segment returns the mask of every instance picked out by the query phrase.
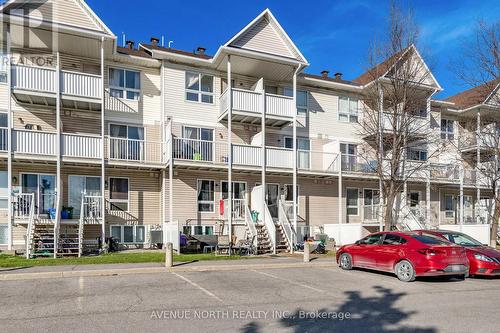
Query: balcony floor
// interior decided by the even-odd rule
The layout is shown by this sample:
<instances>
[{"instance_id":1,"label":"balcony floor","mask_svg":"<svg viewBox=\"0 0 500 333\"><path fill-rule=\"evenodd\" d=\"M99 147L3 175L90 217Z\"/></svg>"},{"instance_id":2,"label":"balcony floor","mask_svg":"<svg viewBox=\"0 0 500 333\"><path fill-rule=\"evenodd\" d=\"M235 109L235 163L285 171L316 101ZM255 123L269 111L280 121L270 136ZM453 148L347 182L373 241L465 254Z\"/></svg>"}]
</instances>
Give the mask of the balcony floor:
<instances>
[{"instance_id":1,"label":"balcony floor","mask_svg":"<svg viewBox=\"0 0 500 333\"><path fill-rule=\"evenodd\" d=\"M27 105L47 107L56 108L56 94L52 93L40 92L17 89L13 90L13 95L17 103ZM101 107L101 99L72 96L63 94L61 97L61 108L90 111L100 111Z\"/></svg>"},{"instance_id":2,"label":"balcony floor","mask_svg":"<svg viewBox=\"0 0 500 333\"><path fill-rule=\"evenodd\" d=\"M245 125L251 125L260 126L262 122L262 115L250 112L240 111L232 111L232 122ZM292 118L269 115L266 115L265 124L267 127L271 127L282 128L289 125L293 122ZM219 116L219 122L223 122L227 123L228 119L228 112L226 111Z\"/></svg>"}]
</instances>

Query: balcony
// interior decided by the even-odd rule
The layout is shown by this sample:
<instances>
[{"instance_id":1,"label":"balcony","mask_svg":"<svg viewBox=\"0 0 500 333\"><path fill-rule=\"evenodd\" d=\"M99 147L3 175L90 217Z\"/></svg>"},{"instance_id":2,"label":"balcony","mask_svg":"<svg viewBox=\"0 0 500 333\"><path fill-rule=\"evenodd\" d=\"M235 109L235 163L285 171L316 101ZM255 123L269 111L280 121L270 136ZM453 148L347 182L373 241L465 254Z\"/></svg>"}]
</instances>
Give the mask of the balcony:
<instances>
[{"instance_id":1,"label":"balcony","mask_svg":"<svg viewBox=\"0 0 500 333\"><path fill-rule=\"evenodd\" d=\"M106 156L109 160L110 164L143 165L158 166L166 163L165 152L165 145L161 142L120 138L112 137L106 137Z\"/></svg>"},{"instance_id":2,"label":"balcony","mask_svg":"<svg viewBox=\"0 0 500 333\"><path fill-rule=\"evenodd\" d=\"M12 68L12 87L15 97L21 102L40 105L47 105L54 106L57 92L56 79L57 71L53 68L40 67L20 65L14 65ZM95 105L100 105L100 101L102 93L102 78L98 75L63 70L60 73L60 85L62 102L63 106L82 109L96 109Z\"/></svg>"},{"instance_id":3,"label":"balcony","mask_svg":"<svg viewBox=\"0 0 500 333\"><path fill-rule=\"evenodd\" d=\"M460 152L464 155L468 155L475 158L478 148L485 157L492 155L490 153L498 147L498 140L495 135L490 132L482 132L481 134L471 133L466 134L464 133L460 136L458 141L459 147Z\"/></svg>"},{"instance_id":4,"label":"balcony","mask_svg":"<svg viewBox=\"0 0 500 333\"><path fill-rule=\"evenodd\" d=\"M399 131L405 131L408 133L407 140L415 140L424 139L429 135L431 130L429 120L425 117L410 115L406 121L408 125L402 124L400 115L394 120L394 114L390 113L383 113L383 134L386 136ZM363 126L366 130L364 139L368 141L373 142L377 139L379 125L373 123L377 121L377 117L366 117L362 121L366 122Z\"/></svg>"},{"instance_id":5,"label":"balcony","mask_svg":"<svg viewBox=\"0 0 500 333\"><path fill-rule=\"evenodd\" d=\"M292 97L285 96L266 93L257 92L248 90L232 88L231 90L227 89L219 98L220 108L219 121L228 121L228 97L229 91L232 92L232 121L237 123L248 124L261 124L262 118L262 114L264 107L266 116L265 122L266 126L275 127L283 127L291 123L295 114L295 108Z\"/></svg>"},{"instance_id":6,"label":"balcony","mask_svg":"<svg viewBox=\"0 0 500 333\"><path fill-rule=\"evenodd\" d=\"M173 138L173 158L190 165L202 164L223 165L227 165L228 159L228 145L224 142L218 142L179 138ZM297 153L298 158L297 165L298 171L304 173L334 173L338 171L337 162L336 163L338 154L325 152L298 150ZM243 144L233 144L233 166L236 168L249 168L260 169L262 165L262 147ZM294 155L292 149L277 147L266 147L266 167L268 168L292 172Z\"/></svg>"},{"instance_id":7,"label":"balcony","mask_svg":"<svg viewBox=\"0 0 500 333\"><path fill-rule=\"evenodd\" d=\"M25 130L13 130L13 150L17 157L34 158L40 159L51 158L55 159L57 155L57 133L49 132L44 132ZM67 133L61 134L61 152L63 159L73 160L76 159L100 159L102 155L101 140L99 136L86 135ZM2 142L0 137L0 144Z\"/></svg>"},{"instance_id":8,"label":"balcony","mask_svg":"<svg viewBox=\"0 0 500 333\"><path fill-rule=\"evenodd\" d=\"M377 171L377 160L367 161L359 156L354 154L341 154L341 167L343 172L350 173L361 173L366 174L375 175Z\"/></svg>"}]
</instances>

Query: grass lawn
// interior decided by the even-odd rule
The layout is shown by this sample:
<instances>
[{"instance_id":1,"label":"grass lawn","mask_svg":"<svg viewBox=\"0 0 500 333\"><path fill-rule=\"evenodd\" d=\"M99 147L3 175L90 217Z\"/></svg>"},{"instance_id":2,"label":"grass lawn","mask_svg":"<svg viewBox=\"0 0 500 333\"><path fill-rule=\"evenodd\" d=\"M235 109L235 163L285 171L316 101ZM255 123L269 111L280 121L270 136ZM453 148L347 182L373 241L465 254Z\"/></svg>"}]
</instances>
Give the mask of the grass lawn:
<instances>
[{"instance_id":1,"label":"grass lawn","mask_svg":"<svg viewBox=\"0 0 500 333\"><path fill-rule=\"evenodd\" d=\"M73 257L67 258L45 258L27 259L21 256L16 256L4 254L0 254L0 267L19 267L42 266L89 264L104 264L127 263L137 263L160 262L164 262L165 255L161 252L145 251L143 252L124 252L105 254L97 256L89 256L77 258ZM254 257L242 257L237 255L229 256L215 256L215 254L181 254L179 255L174 255L174 262L183 262L207 260L233 260L253 258Z\"/></svg>"}]
</instances>

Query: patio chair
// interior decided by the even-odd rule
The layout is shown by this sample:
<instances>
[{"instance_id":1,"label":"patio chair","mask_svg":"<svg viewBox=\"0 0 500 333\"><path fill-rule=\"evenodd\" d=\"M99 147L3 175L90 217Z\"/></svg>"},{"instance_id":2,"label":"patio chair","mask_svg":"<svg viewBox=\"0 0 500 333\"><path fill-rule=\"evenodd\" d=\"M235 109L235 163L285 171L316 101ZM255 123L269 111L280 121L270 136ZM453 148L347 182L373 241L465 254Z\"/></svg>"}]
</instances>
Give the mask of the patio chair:
<instances>
[{"instance_id":1,"label":"patio chair","mask_svg":"<svg viewBox=\"0 0 500 333\"><path fill-rule=\"evenodd\" d=\"M229 254L230 243L229 236L227 235L222 235L218 236L216 248L216 254L222 255L224 251L228 256Z\"/></svg>"},{"instance_id":2,"label":"patio chair","mask_svg":"<svg viewBox=\"0 0 500 333\"><path fill-rule=\"evenodd\" d=\"M254 244L256 236L255 234L252 238L246 240L241 244L240 249L240 255L256 255L257 253L257 249L256 249Z\"/></svg>"}]
</instances>

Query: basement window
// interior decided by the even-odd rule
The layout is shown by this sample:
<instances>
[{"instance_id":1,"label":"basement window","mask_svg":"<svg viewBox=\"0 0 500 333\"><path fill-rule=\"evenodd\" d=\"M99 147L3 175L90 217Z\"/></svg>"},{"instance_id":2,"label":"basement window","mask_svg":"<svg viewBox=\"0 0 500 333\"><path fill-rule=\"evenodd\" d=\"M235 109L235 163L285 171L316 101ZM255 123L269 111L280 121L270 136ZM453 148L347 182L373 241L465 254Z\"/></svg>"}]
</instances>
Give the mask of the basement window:
<instances>
[{"instance_id":1,"label":"basement window","mask_svg":"<svg viewBox=\"0 0 500 333\"><path fill-rule=\"evenodd\" d=\"M110 229L110 233L112 237L120 243L125 244L129 243L130 244L136 244L145 243L146 226L138 225L111 225Z\"/></svg>"}]
</instances>

